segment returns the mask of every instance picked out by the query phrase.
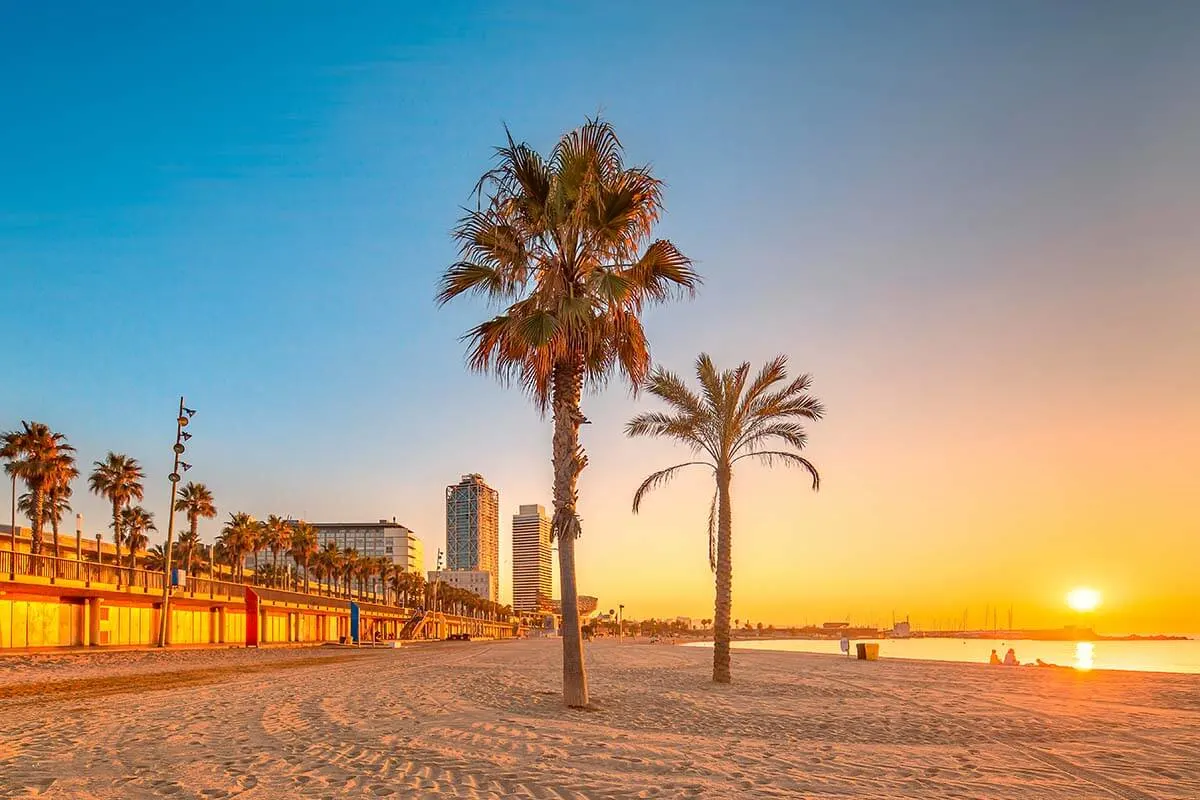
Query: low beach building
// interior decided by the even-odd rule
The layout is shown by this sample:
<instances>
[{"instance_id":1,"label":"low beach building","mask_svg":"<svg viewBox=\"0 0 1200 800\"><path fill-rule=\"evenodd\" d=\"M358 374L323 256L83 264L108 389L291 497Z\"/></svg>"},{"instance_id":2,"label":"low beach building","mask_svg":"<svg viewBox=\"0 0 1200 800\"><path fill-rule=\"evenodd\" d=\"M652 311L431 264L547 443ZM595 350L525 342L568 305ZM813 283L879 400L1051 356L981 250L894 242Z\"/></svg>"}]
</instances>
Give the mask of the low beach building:
<instances>
[{"instance_id":1,"label":"low beach building","mask_svg":"<svg viewBox=\"0 0 1200 800\"><path fill-rule=\"evenodd\" d=\"M319 548L330 542L342 550L354 548L360 556L372 558L386 557L405 571L420 573L424 571L424 556L422 543L412 530L401 524L393 517L391 521L382 519L377 522L345 522L311 523L317 534Z\"/></svg>"},{"instance_id":2,"label":"low beach building","mask_svg":"<svg viewBox=\"0 0 1200 800\"><path fill-rule=\"evenodd\" d=\"M485 570L433 570L428 572L427 580L430 585L439 582L460 589L468 591L484 599L488 599L493 581L493 576Z\"/></svg>"}]
</instances>

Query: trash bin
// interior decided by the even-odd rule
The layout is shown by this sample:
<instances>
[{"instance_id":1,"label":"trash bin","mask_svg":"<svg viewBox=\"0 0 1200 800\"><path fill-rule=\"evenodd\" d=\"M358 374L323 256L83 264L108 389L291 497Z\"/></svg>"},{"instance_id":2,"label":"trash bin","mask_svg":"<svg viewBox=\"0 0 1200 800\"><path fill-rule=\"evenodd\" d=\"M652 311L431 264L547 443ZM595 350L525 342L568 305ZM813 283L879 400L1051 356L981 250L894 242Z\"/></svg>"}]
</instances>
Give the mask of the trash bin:
<instances>
[{"instance_id":1,"label":"trash bin","mask_svg":"<svg viewBox=\"0 0 1200 800\"><path fill-rule=\"evenodd\" d=\"M879 647L877 643L861 643L856 643L857 659L862 660L874 661L878 659Z\"/></svg>"}]
</instances>

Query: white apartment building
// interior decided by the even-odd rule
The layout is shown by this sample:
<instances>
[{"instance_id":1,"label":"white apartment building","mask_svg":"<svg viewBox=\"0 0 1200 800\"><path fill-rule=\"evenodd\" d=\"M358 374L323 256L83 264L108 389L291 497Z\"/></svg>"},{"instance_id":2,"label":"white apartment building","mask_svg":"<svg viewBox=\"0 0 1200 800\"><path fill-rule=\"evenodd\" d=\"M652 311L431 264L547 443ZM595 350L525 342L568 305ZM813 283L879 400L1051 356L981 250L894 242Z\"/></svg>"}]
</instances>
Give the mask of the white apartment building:
<instances>
[{"instance_id":1,"label":"white apartment building","mask_svg":"<svg viewBox=\"0 0 1200 800\"><path fill-rule=\"evenodd\" d=\"M362 522L334 523L313 523L318 539L318 547L323 548L327 542L333 542L340 550L353 549L362 557L387 557L394 563L401 566L406 572L424 572L423 544L408 527L396 522L394 517L391 521L383 520L373 523Z\"/></svg>"},{"instance_id":2,"label":"white apartment building","mask_svg":"<svg viewBox=\"0 0 1200 800\"><path fill-rule=\"evenodd\" d=\"M551 520L542 505L521 505L512 522L513 552L513 610L518 613L535 612L549 606L552 596L552 539Z\"/></svg>"},{"instance_id":3,"label":"white apartment building","mask_svg":"<svg viewBox=\"0 0 1200 800\"><path fill-rule=\"evenodd\" d=\"M486 600L494 582L492 574L484 570L433 570L428 572L427 580L431 585L439 581L443 584L466 590Z\"/></svg>"}]
</instances>

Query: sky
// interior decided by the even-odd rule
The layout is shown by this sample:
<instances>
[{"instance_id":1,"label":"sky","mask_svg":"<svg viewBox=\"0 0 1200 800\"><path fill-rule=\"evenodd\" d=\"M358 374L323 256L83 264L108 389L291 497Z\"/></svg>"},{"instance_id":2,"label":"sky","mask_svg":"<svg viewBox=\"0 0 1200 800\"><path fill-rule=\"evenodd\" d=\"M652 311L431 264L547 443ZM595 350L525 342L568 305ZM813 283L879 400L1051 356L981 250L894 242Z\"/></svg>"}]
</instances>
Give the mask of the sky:
<instances>
[{"instance_id":1,"label":"sky","mask_svg":"<svg viewBox=\"0 0 1200 800\"><path fill-rule=\"evenodd\" d=\"M187 476L211 486L221 512L282 513L318 521L398 518L422 536L430 568L444 540L444 487L475 471L501 492L502 598L511 594L511 517L522 503L550 504L550 425L521 394L464 368L461 333L490 312L481 302L434 306L435 282L456 254L449 233L505 131L546 152L561 134L600 112L618 128L630 164L649 164L666 185L667 213L656 231L694 259L705 283L697 299L653 309L646 320L656 362L687 374L701 349L725 367L787 353L795 370L812 373L828 417L811 427L808 454L824 477L815 494L799 472L751 467L734 475L734 617L782 625L838 620L883 624L907 614L918 627L982 621L985 607L1012 608L1017 626L1091 624L1104 631L1200 631L1200 226L1200 6L1178 3L355 3L0 3L0 307L0 429L35 418L68 435L85 466L113 449L141 459L149 475L146 502L164 532L175 408L181 393L195 410ZM629 502L643 476L689 455L668 443L623 438L624 421L655 403L617 384L585 399L587 467L580 488L579 590L632 617L713 616L706 538L711 476L698 470L655 492L635 517ZM74 500L90 534L104 529L106 506L79 486ZM1090 616L1068 611L1066 591L1094 585L1105 600Z\"/></svg>"}]
</instances>

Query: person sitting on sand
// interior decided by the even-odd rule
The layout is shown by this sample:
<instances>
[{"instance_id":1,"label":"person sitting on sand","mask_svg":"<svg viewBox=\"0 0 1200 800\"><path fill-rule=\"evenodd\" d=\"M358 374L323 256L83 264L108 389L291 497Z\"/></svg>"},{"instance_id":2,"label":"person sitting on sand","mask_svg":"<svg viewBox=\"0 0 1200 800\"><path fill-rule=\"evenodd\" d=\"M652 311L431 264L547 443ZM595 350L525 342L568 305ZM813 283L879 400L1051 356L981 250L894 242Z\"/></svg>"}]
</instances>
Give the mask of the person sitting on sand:
<instances>
[{"instance_id":1,"label":"person sitting on sand","mask_svg":"<svg viewBox=\"0 0 1200 800\"><path fill-rule=\"evenodd\" d=\"M1003 663L997 653L996 649L992 649L989 660L989 665L1000 665Z\"/></svg>"},{"instance_id":2,"label":"person sitting on sand","mask_svg":"<svg viewBox=\"0 0 1200 800\"><path fill-rule=\"evenodd\" d=\"M1015 656L1015 651L1013 648L1009 648L1004 659L1003 664L1006 666L1019 666L1020 663Z\"/></svg>"}]
</instances>

